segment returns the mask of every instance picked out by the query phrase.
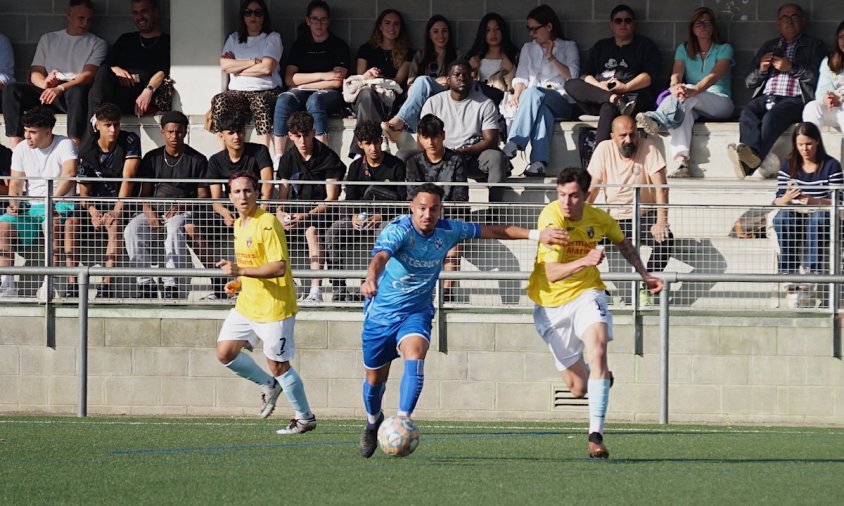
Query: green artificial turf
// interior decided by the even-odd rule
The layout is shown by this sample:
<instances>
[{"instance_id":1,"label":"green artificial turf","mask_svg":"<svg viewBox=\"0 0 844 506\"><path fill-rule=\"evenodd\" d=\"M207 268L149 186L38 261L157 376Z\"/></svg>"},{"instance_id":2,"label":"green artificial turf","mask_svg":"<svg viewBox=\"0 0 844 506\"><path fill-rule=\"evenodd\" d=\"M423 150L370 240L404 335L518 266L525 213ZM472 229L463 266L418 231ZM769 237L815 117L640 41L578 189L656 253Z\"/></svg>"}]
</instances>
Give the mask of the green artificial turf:
<instances>
[{"instance_id":1,"label":"green artificial turf","mask_svg":"<svg viewBox=\"0 0 844 506\"><path fill-rule=\"evenodd\" d=\"M379 451L367 461L357 454L360 421L321 420L315 432L294 436L279 436L274 433L284 420L110 418L4 417L0 419L0 504L400 504L504 504L517 506L542 504L844 504L844 429L754 427L609 425L605 441L612 455L608 461L590 461L586 456L585 426L563 423L501 422L474 423L417 421L423 438L415 454L405 458L389 458Z\"/></svg>"}]
</instances>

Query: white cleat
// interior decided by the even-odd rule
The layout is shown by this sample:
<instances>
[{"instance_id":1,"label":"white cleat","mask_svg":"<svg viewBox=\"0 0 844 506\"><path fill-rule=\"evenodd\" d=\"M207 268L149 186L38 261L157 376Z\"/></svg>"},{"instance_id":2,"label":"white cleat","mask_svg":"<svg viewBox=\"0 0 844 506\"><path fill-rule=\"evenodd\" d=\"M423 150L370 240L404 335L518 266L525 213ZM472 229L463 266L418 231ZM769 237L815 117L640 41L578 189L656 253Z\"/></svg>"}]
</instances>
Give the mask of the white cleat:
<instances>
[{"instance_id":1,"label":"white cleat","mask_svg":"<svg viewBox=\"0 0 844 506\"><path fill-rule=\"evenodd\" d=\"M276 433L280 435L295 434L300 434L314 430L317 425L316 417L312 414L310 418L302 419L293 418L287 427L277 430Z\"/></svg>"},{"instance_id":2,"label":"white cleat","mask_svg":"<svg viewBox=\"0 0 844 506\"><path fill-rule=\"evenodd\" d=\"M279 396L282 392L282 386L275 380L272 387L268 386L262 386L263 391L261 395L262 405L259 414L260 418L266 418L271 415L275 408L276 402Z\"/></svg>"}]
</instances>

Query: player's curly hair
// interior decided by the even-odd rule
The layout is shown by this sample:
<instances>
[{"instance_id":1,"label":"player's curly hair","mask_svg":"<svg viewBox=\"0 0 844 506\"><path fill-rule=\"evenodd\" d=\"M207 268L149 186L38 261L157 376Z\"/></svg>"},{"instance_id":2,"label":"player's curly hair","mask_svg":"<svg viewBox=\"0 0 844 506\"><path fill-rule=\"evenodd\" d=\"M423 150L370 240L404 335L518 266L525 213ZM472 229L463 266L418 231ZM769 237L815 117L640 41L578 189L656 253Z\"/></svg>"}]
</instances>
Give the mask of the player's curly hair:
<instances>
[{"instance_id":1,"label":"player's curly hair","mask_svg":"<svg viewBox=\"0 0 844 506\"><path fill-rule=\"evenodd\" d=\"M382 138L382 130L379 124L371 120L364 120L354 128L354 134L357 140L361 142L380 143Z\"/></svg>"},{"instance_id":2,"label":"player's curly hair","mask_svg":"<svg viewBox=\"0 0 844 506\"><path fill-rule=\"evenodd\" d=\"M52 128L55 126L56 120L54 113L48 108L44 106L36 106L23 113L22 120L23 127L38 128Z\"/></svg>"},{"instance_id":3,"label":"player's curly hair","mask_svg":"<svg viewBox=\"0 0 844 506\"><path fill-rule=\"evenodd\" d=\"M437 195L441 201L444 197L444 191L442 187L430 182L426 182L418 186L411 188L408 196L410 200L413 200L417 194L422 193L427 193Z\"/></svg>"},{"instance_id":4,"label":"player's curly hair","mask_svg":"<svg viewBox=\"0 0 844 506\"><path fill-rule=\"evenodd\" d=\"M238 170L229 177L228 182L229 187L233 181L240 178L245 178L251 181L253 190L258 190L259 185L259 181L255 174L249 171L242 170Z\"/></svg>"},{"instance_id":5,"label":"player's curly hair","mask_svg":"<svg viewBox=\"0 0 844 506\"><path fill-rule=\"evenodd\" d=\"M304 111L297 111L291 115L288 121L288 129L289 133L298 134L304 134L314 130L314 123L312 115Z\"/></svg>"},{"instance_id":6,"label":"player's curly hair","mask_svg":"<svg viewBox=\"0 0 844 506\"><path fill-rule=\"evenodd\" d=\"M559 186L572 182L576 182L584 193L588 192L591 182L591 176L586 169L579 167L567 167L562 169L558 175L556 184Z\"/></svg>"}]
</instances>

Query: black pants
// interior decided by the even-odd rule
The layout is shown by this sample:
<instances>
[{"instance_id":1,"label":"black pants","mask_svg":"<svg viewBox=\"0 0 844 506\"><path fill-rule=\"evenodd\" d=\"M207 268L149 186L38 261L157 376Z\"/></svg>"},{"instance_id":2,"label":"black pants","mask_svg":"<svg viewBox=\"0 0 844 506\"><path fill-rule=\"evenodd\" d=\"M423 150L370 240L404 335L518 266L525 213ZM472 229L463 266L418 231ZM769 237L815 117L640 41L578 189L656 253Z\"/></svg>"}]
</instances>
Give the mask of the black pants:
<instances>
[{"instance_id":1,"label":"black pants","mask_svg":"<svg viewBox=\"0 0 844 506\"><path fill-rule=\"evenodd\" d=\"M367 86L361 89L352 107L355 113L356 120L356 127L360 125L363 121L374 121L377 125L388 118L397 108L398 100L390 107L383 103L379 96L372 88ZM353 136L349 152L349 157L353 159L356 154L363 154L357 143L357 138Z\"/></svg>"},{"instance_id":2,"label":"black pants","mask_svg":"<svg viewBox=\"0 0 844 506\"><path fill-rule=\"evenodd\" d=\"M740 127L740 142L751 147L761 160L764 160L778 138L789 126L802 120L802 111L805 105L801 97L774 97L775 102L771 109L767 109L769 95L760 95L749 102L742 111L739 121Z\"/></svg>"},{"instance_id":3,"label":"black pants","mask_svg":"<svg viewBox=\"0 0 844 506\"><path fill-rule=\"evenodd\" d=\"M588 83L580 79L571 79L565 82L565 90L577 103L583 112L590 115L598 115L599 119L596 131L596 143L609 139L613 121L620 113L617 105L609 103L611 93ZM628 94L628 96L636 96L636 105L632 114L634 116L638 112L652 109L653 99L649 93L639 92Z\"/></svg>"},{"instance_id":4,"label":"black pants","mask_svg":"<svg viewBox=\"0 0 844 506\"><path fill-rule=\"evenodd\" d=\"M651 228L656 222L657 216L655 210L641 216L639 229L638 246L651 246L651 254L646 264L647 271L651 273L656 273L664 271L672 255L674 234L669 230L668 238L661 243L656 243L651 233ZM622 231L627 238L633 240L633 220L632 219L621 219L617 220ZM620 293L626 296L630 291L630 284L627 282L613 282ZM619 265L610 264L611 269L624 268Z\"/></svg>"},{"instance_id":5,"label":"black pants","mask_svg":"<svg viewBox=\"0 0 844 506\"><path fill-rule=\"evenodd\" d=\"M22 117L24 112L40 104L40 97L43 90L29 83L13 83L5 86L3 93L3 108L7 137L23 137ZM55 111L67 114L67 133L70 138L82 139L86 131L88 98L90 86L78 85L69 88L52 104L48 106Z\"/></svg>"}]
</instances>

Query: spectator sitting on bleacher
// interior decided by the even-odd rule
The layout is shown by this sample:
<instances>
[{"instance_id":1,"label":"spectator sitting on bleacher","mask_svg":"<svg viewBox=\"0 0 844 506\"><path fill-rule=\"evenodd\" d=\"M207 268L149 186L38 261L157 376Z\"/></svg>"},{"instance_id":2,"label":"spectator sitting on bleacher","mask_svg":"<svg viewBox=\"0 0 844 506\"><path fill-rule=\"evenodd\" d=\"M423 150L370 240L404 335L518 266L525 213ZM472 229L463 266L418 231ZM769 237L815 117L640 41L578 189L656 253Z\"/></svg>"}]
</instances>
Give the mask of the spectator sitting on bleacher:
<instances>
[{"instance_id":1,"label":"spectator sitting on bleacher","mask_svg":"<svg viewBox=\"0 0 844 506\"><path fill-rule=\"evenodd\" d=\"M10 175L19 178L10 181L8 193L10 197L27 196L35 200L20 201L16 199L8 201L7 213L0 217L0 266L10 266L14 264L14 243L27 248L37 239L46 225L46 216L52 216L53 234L53 266L60 266L62 250L66 253L65 265L74 268L77 264L73 246L78 220L75 216L76 204L72 202L58 201L50 212L46 211L44 201L39 200L47 195L48 184L46 178L71 178L77 176L78 158L76 145L66 137L54 134L52 130L56 121L53 111L43 106L36 106L24 113L22 120L25 140L14 148L11 162ZM52 197L71 197L76 195L75 181L66 179L55 183ZM13 275L5 274L0 277L0 297L14 297L18 294ZM64 297L78 297L78 287L75 277L69 277Z\"/></svg>"},{"instance_id":2,"label":"spectator sitting on bleacher","mask_svg":"<svg viewBox=\"0 0 844 506\"><path fill-rule=\"evenodd\" d=\"M261 207L266 209L268 201L272 198L273 184L270 182L273 178L272 158L267 147L256 143L246 142L246 122L244 116L231 112L219 118L216 123L217 133L225 148L209 157L207 180L227 180L237 172L249 172L262 182L260 189ZM214 254L212 258L231 258L232 228L237 217L233 207L228 201L220 202L221 199L228 199L228 189L226 183L214 183L209 186L211 198L215 200L212 206L214 212L203 228L203 233L216 239L213 243L226 249ZM227 278L212 278L213 293L205 299L212 300L227 298L224 288ZM210 268L211 264L205 266Z\"/></svg>"},{"instance_id":3,"label":"spectator sitting on bleacher","mask_svg":"<svg viewBox=\"0 0 844 506\"><path fill-rule=\"evenodd\" d=\"M345 200L375 202L353 207L342 207L339 211L346 214L333 223L325 233L326 255L326 264L330 270L347 269L347 259L363 246L368 251L382 225L387 222L394 216L404 211L404 203L407 199L406 186L401 186L371 184L370 186L358 185L346 185L345 190ZM397 157L381 150L382 132L380 125L372 121L363 121L355 130L355 136L364 154L350 164L345 180L357 182L404 182L406 178L405 164ZM344 279L331 278L333 300L355 302L362 300L358 293L350 293ZM401 202L401 211L397 211L398 207L395 202Z\"/></svg>"},{"instance_id":4,"label":"spectator sitting on bleacher","mask_svg":"<svg viewBox=\"0 0 844 506\"><path fill-rule=\"evenodd\" d=\"M449 23L444 16L438 14L431 17L426 23L424 49L417 51L412 60L409 72L407 98L395 116L388 121L380 123L385 136L393 142L397 141L402 131L406 128L411 132L415 132L422 108L427 100L434 95L447 90L447 80L448 64L457 58L457 52Z\"/></svg>"},{"instance_id":5,"label":"spectator sitting on bleacher","mask_svg":"<svg viewBox=\"0 0 844 506\"><path fill-rule=\"evenodd\" d=\"M826 153L819 129L814 123L805 122L797 124L792 135L792 152L783 162L777 178L777 189L774 205L788 207L777 212L773 222L779 246L779 274L798 274L802 265L806 274L822 274L825 269L824 253L828 248L830 237L830 211L819 206L829 206L832 202L832 192L829 186L841 186L844 182L840 162Z\"/></svg>"},{"instance_id":6,"label":"spectator sitting on bleacher","mask_svg":"<svg viewBox=\"0 0 844 506\"><path fill-rule=\"evenodd\" d=\"M400 13L394 9L385 9L379 14L368 41L359 47L356 59L356 74L364 80L379 79L390 79L404 89L407 82L412 54L409 43L404 21ZM400 101L398 95L389 105L372 87L364 86L355 97L352 106L357 120L356 126L367 120L381 122L399 109ZM352 139L348 157L353 158L361 153L356 139Z\"/></svg>"},{"instance_id":7,"label":"spectator sitting on bleacher","mask_svg":"<svg viewBox=\"0 0 844 506\"><path fill-rule=\"evenodd\" d=\"M444 126L444 146L463 158L466 177L491 183L503 183L509 175L511 167L510 162L499 148L499 115L496 105L475 86L471 74L471 68L466 61L458 61L450 64L447 79L448 91L432 96L422 108L422 116L432 114L441 120ZM501 202L506 188L499 186L489 188L489 202ZM407 161L417 151L413 150L398 153L399 157Z\"/></svg>"},{"instance_id":8,"label":"spectator sitting on bleacher","mask_svg":"<svg viewBox=\"0 0 844 506\"><path fill-rule=\"evenodd\" d=\"M283 181L280 186L279 197L280 203L276 214L288 236L288 243L299 232L303 231L307 244L309 265L312 270L321 270L323 261L323 253L320 235L334 222L334 210L324 203L316 203L320 201L337 201L342 190L337 182L345 176L346 168L336 153L329 147L316 139L312 116L308 112L299 111L292 114L288 122L289 137L293 142L296 148L287 150L279 161L276 178ZM322 302L321 280L315 277L311 282L309 293L303 299L308 302ZM306 201L300 204L294 204L289 201ZM306 184L311 182L324 182L324 184Z\"/></svg>"},{"instance_id":9,"label":"spectator sitting on bleacher","mask_svg":"<svg viewBox=\"0 0 844 506\"><path fill-rule=\"evenodd\" d=\"M228 89L211 98L211 131L218 131L215 122L225 114L236 113L245 116L251 115L255 124L255 131L263 144L270 147L274 106L283 84L277 68L283 52L282 40L280 34L273 30L268 9L264 0L241 0L240 5L238 27L226 40L220 60L220 67L229 77Z\"/></svg>"},{"instance_id":10,"label":"spectator sitting on bleacher","mask_svg":"<svg viewBox=\"0 0 844 506\"><path fill-rule=\"evenodd\" d=\"M668 220L668 187L642 188L639 201L643 206L640 213L640 229L633 232L633 215L634 185L666 185L665 162L661 153L649 139L639 139L634 119L629 116L619 116L612 121L611 139L598 144L587 169L592 178L592 186L589 191L588 202L593 203L601 190L597 185L611 185L603 188L606 203L610 205L609 214L617 220L625 236L635 238L637 245L651 245L652 251L646 267L649 272L663 272L671 256L673 239ZM650 300L650 293L644 286L639 295L644 300Z\"/></svg>"},{"instance_id":11,"label":"spectator sitting on bleacher","mask_svg":"<svg viewBox=\"0 0 844 506\"><path fill-rule=\"evenodd\" d=\"M522 48L513 84L514 90L507 103L501 106L502 113L512 119L503 152L511 160L519 150L525 150L531 144L530 163L523 174L528 177L544 177L549 161L555 120L567 120L572 116L573 102L566 92L565 82L578 78L580 71L580 57L576 43L563 38L562 24L552 8L544 4L531 9L527 17L527 28L532 41L525 43Z\"/></svg>"},{"instance_id":12,"label":"spectator sitting on bleacher","mask_svg":"<svg viewBox=\"0 0 844 506\"><path fill-rule=\"evenodd\" d=\"M349 47L345 41L335 35L329 30L330 22L330 8L324 0L312 0L308 5L304 23L300 24L298 37L289 53L284 75L285 82L289 89L278 96L275 103L273 124L274 142L276 157L280 157L287 149L287 122L291 114L298 110L307 110L314 118L317 139L328 145L328 116L341 112L345 105L342 95L342 85L349 72L351 63Z\"/></svg>"},{"instance_id":13,"label":"spectator sitting on bleacher","mask_svg":"<svg viewBox=\"0 0 844 506\"><path fill-rule=\"evenodd\" d=\"M0 112L2 112L2 89L8 84L15 82L15 74L14 70L15 66L14 53L12 45L8 37L4 34L0 34Z\"/></svg>"},{"instance_id":14,"label":"spectator sitting on bleacher","mask_svg":"<svg viewBox=\"0 0 844 506\"><path fill-rule=\"evenodd\" d=\"M3 109L7 135L13 148L23 140L23 127L21 120L23 112L40 103L48 106L55 111L67 113L67 136L78 143L88 129L88 93L98 67L106 56L107 44L104 40L88 32L94 13L92 0L70 0L67 15L67 25L65 29L44 34L39 40L31 66L30 82L9 84L3 90Z\"/></svg>"},{"instance_id":15,"label":"spectator sitting on bleacher","mask_svg":"<svg viewBox=\"0 0 844 506\"><path fill-rule=\"evenodd\" d=\"M654 92L654 81L660 70L661 56L657 47L649 38L635 34L636 23L634 9L621 3L612 9L610 17L610 27L614 36L600 40L591 48L586 59L582 61L580 79L567 80L564 88L586 114L598 114L599 118L595 138L596 144L610 138L612 120L620 114L630 115L652 109L656 96Z\"/></svg>"},{"instance_id":16,"label":"spectator sitting on bleacher","mask_svg":"<svg viewBox=\"0 0 844 506\"><path fill-rule=\"evenodd\" d=\"M111 48L102 66L99 68L88 96L88 113L93 115L102 102L110 102L118 106L123 114L132 114L140 116L158 111L170 111L172 103L173 81L168 77L170 69L170 35L162 32L159 24L160 12L159 0L131 0L131 12L134 24L138 31L125 33L120 36Z\"/></svg>"},{"instance_id":17,"label":"spectator sitting on bleacher","mask_svg":"<svg viewBox=\"0 0 844 506\"><path fill-rule=\"evenodd\" d=\"M444 123L440 118L432 114L425 114L418 123L417 139L419 144L423 149L407 158L407 181L411 183L466 183L466 157L444 145L447 135ZM444 187L442 202L469 202L468 185L450 185ZM461 255L460 247L459 244L448 251L443 263L443 271L456 271L460 269ZM451 219L464 219L467 209L461 206L444 208L443 214ZM445 300L452 302L455 298L455 280L445 280L443 284ZM408 184L408 192L419 184ZM451 68L463 68L455 66Z\"/></svg>"},{"instance_id":18,"label":"spectator sitting on bleacher","mask_svg":"<svg viewBox=\"0 0 844 506\"><path fill-rule=\"evenodd\" d=\"M744 80L748 88L754 89L753 98L743 109L739 121L740 132L739 143L728 145L728 154L733 164L737 176L742 179L761 166L777 139L789 126L801 120L804 104L814 99L820 64L825 52L823 42L802 32L807 19L801 5L786 3L777 9L777 24L780 36L765 42L753 58L751 70ZM767 178L774 174L766 172L758 175Z\"/></svg>"},{"instance_id":19,"label":"spectator sitting on bleacher","mask_svg":"<svg viewBox=\"0 0 844 506\"><path fill-rule=\"evenodd\" d=\"M196 224L199 220L194 205L173 200L208 198L208 191L202 183L207 177L207 160L204 155L184 143L189 123L188 119L182 112L170 111L161 116L161 128L164 145L147 153L142 160L139 177L147 179L174 179L185 180L180 182L142 182L140 196L160 200L143 202L143 211L134 216L124 230L125 243L129 259L133 267L147 268L151 266L150 251L153 241L163 240L166 259L165 268L187 268L191 265L188 244L189 239L201 260L208 257ZM184 298L187 294L182 290L183 279L170 276L162 276L164 299ZM158 298L158 289L152 277L140 275L137 279L137 298Z\"/></svg>"},{"instance_id":20,"label":"spectator sitting on bleacher","mask_svg":"<svg viewBox=\"0 0 844 506\"><path fill-rule=\"evenodd\" d=\"M733 102L731 98L730 70L733 65L733 47L721 40L715 14L709 7L701 7L694 10L688 24L688 40L677 47L669 86L670 94L661 102L656 111L643 112L636 115L637 124L649 134L656 136L661 129L668 130L674 167L667 177L690 178L689 155L694 122L700 117L719 120L728 118L733 113Z\"/></svg>"},{"instance_id":21,"label":"spectator sitting on bleacher","mask_svg":"<svg viewBox=\"0 0 844 506\"><path fill-rule=\"evenodd\" d=\"M833 45L833 51L820 64L820 74L814 100L807 103L803 111L803 121L812 122L820 127L824 125L835 126L844 133L844 20L838 25Z\"/></svg>"},{"instance_id":22,"label":"spectator sitting on bleacher","mask_svg":"<svg viewBox=\"0 0 844 506\"><path fill-rule=\"evenodd\" d=\"M115 104L103 103L95 111L95 136L80 147L78 175L81 178L123 178L122 182L112 181L98 182L90 180L79 182L80 196L94 198L84 203L95 231L106 231L107 241L105 257L105 267L110 268L116 267L123 250L123 245L120 239L127 215L124 211L125 204L122 200L133 197L138 190L132 180L137 177L141 161L141 152L140 139L137 134L121 130L121 111ZM102 284L97 287L96 298L114 298L117 294L112 285L112 276L103 276ZM104 197L115 200L97 200Z\"/></svg>"}]
</instances>

